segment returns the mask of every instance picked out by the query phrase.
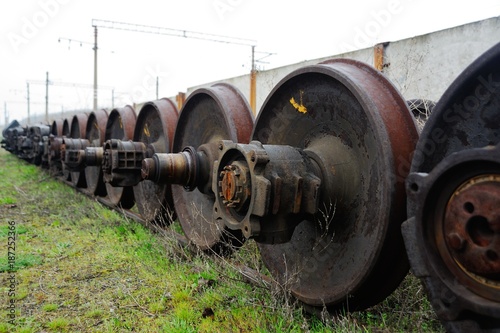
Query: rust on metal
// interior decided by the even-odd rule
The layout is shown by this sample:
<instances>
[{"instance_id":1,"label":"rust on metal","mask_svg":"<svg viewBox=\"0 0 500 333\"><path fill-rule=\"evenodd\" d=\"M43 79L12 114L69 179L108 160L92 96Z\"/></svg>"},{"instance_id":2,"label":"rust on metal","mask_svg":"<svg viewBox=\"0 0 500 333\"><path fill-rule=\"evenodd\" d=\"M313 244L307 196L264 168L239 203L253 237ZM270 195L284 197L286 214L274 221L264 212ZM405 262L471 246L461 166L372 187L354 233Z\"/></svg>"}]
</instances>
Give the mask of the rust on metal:
<instances>
[{"instance_id":1,"label":"rust on metal","mask_svg":"<svg viewBox=\"0 0 500 333\"><path fill-rule=\"evenodd\" d=\"M80 113L73 116L70 126L69 138L76 139L85 139L87 123L89 114L85 113ZM76 171L71 172L65 168L63 163L63 168L64 178L71 181L75 187L86 188L87 186L84 172Z\"/></svg>"},{"instance_id":2,"label":"rust on metal","mask_svg":"<svg viewBox=\"0 0 500 333\"><path fill-rule=\"evenodd\" d=\"M192 147L197 151L199 171L196 171L198 187L187 192L183 186L172 185L172 191L177 214L184 232L188 239L203 250L220 248L229 238L239 243L242 239L241 235L236 235L225 227L223 221L213 221L214 194L212 187L212 180L213 176L210 171L218 156L218 147L220 140L231 140L235 142L248 143L253 125L253 116L249 105L241 93L234 87L228 84L217 84L207 88L198 89L190 95L181 111L175 133L173 152L179 152L188 147Z\"/></svg>"},{"instance_id":3,"label":"rust on metal","mask_svg":"<svg viewBox=\"0 0 500 333\"><path fill-rule=\"evenodd\" d=\"M137 168L134 165L134 177L137 175L142 181L141 171L143 158L151 157L156 153L170 153L172 150L172 143L179 113L175 104L170 100L165 98L147 103L142 107L138 115L133 138L134 142L142 143L148 149L142 157L136 156L135 161ZM149 180L137 182L133 189L137 207L141 215L148 221L153 221L163 224L169 224L173 216L173 203L170 184L156 184Z\"/></svg>"},{"instance_id":4,"label":"rust on metal","mask_svg":"<svg viewBox=\"0 0 500 333\"><path fill-rule=\"evenodd\" d=\"M408 165L418 138L418 131L405 101L392 84L379 72L372 67L353 60L332 60L318 65L305 67L288 75L273 90L267 99L256 121L252 139L267 145L287 145L301 149L312 161L312 168L321 180L319 205L308 209L319 212L312 216L304 216L296 226L290 241L283 244L259 244L263 260L273 275L282 279L294 279L292 293L302 302L315 306L362 308L375 304L393 291L407 273L408 264L399 227L406 217L406 195L404 182L409 170ZM260 227L275 224L285 230L290 224L290 217L278 214L263 220ZM307 113L300 113L290 101L290 96L294 96L298 105L302 90L302 104L307 107ZM293 212L299 211L299 199L311 196L297 191L294 195L297 201ZM307 186L295 186L303 189L313 193L313 189ZM274 211L279 212L280 207L274 203Z\"/></svg>"},{"instance_id":5,"label":"rust on metal","mask_svg":"<svg viewBox=\"0 0 500 333\"><path fill-rule=\"evenodd\" d=\"M91 113L88 119L87 123L85 136L89 143L87 147L91 147L100 149L102 147L105 140L105 135L108 118L108 114L107 110L103 109ZM87 165L84 170L87 184L87 190L91 193L100 196L106 196L106 188L104 184L101 165Z\"/></svg>"},{"instance_id":6,"label":"rust on metal","mask_svg":"<svg viewBox=\"0 0 500 333\"><path fill-rule=\"evenodd\" d=\"M136 115L135 110L130 106L128 105L121 108L114 108L109 115L106 126L105 141L115 139L123 141L127 141L132 139L136 121ZM122 187L116 187L106 182L105 185L108 198L112 204L125 208L131 208L135 203L132 187L128 186Z\"/></svg>"},{"instance_id":7,"label":"rust on metal","mask_svg":"<svg viewBox=\"0 0 500 333\"><path fill-rule=\"evenodd\" d=\"M470 180L457 189L447 204L444 219L444 230L445 238L452 253L452 257L466 270L488 279L492 279L500 282L500 175L483 175Z\"/></svg>"}]
</instances>

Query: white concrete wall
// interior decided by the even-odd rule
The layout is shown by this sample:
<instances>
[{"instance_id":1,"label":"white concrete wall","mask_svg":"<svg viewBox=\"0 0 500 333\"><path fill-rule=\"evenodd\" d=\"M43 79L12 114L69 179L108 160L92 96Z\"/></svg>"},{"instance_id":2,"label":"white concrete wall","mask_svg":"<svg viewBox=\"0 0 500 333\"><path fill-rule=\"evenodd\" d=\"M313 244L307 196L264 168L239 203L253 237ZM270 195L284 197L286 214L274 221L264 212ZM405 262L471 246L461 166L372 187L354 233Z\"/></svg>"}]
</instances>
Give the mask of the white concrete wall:
<instances>
[{"instance_id":1,"label":"white concrete wall","mask_svg":"<svg viewBox=\"0 0 500 333\"><path fill-rule=\"evenodd\" d=\"M436 102L456 77L473 61L485 51L500 41L500 17L493 18L415 37L403 40L388 43L385 49L384 62L385 66L383 71L403 95L405 99L428 99ZM339 58L348 58L357 60L373 65L374 60L372 47L351 52L308 61L259 72L257 76L257 113L274 86L283 78L294 70L307 65L315 64L328 59ZM218 82L224 82L232 84L242 91L245 97L249 100L250 84L250 74L237 77L204 84L188 88L187 96L200 87L206 87Z\"/></svg>"},{"instance_id":2,"label":"white concrete wall","mask_svg":"<svg viewBox=\"0 0 500 333\"><path fill-rule=\"evenodd\" d=\"M500 16L490 19L456 27L420 36L391 43L386 48L386 57L385 62L389 65L383 71L401 92L406 99L423 98L438 101L446 89L461 72L472 62L488 49L494 45L500 42Z\"/></svg>"}]
</instances>

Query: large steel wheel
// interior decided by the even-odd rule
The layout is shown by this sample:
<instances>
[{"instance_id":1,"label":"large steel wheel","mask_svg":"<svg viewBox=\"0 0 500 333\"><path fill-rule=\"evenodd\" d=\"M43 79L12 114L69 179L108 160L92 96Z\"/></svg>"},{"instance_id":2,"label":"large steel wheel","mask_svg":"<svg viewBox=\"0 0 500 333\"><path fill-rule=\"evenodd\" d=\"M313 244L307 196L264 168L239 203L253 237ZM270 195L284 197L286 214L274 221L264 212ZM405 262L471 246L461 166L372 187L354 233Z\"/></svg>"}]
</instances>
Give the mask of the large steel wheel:
<instances>
[{"instance_id":1,"label":"large steel wheel","mask_svg":"<svg viewBox=\"0 0 500 333\"><path fill-rule=\"evenodd\" d=\"M63 120L62 134L59 135L61 136L69 136L70 134L70 123L68 119L67 118Z\"/></svg>"},{"instance_id":2,"label":"large steel wheel","mask_svg":"<svg viewBox=\"0 0 500 333\"><path fill-rule=\"evenodd\" d=\"M409 219L403 226L405 242L413 271L422 281L439 318L449 332L499 332L500 326L500 44L497 44L472 63L451 85L437 104L421 135L412 163L411 172L407 182Z\"/></svg>"},{"instance_id":3,"label":"large steel wheel","mask_svg":"<svg viewBox=\"0 0 500 333\"><path fill-rule=\"evenodd\" d=\"M79 113L74 116L71 121L70 128L69 137L75 139L84 139L86 132L86 128L89 115L85 113ZM86 185L85 174L84 172L76 171L69 172L64 170L64 176L66 180L70 180L73 186L80 188L86 188L87 184Z\"/></svg>"},{"instance_id":4,"label":"large steel wheel","mask_svg":"<svg viewBox=\"0 0 500 333\"><path fill-rule=\"evenodd\" d=\"M178 117L178 112L174 103L168 99L163 99L146 103L142 108L138 116L134 132L134 142L143 142L151 150L150 154L157 153L169 153L171 150L171 145ZM162 224L170 224L174 211L170 184L156 184L148 180L146 180L133 187L134 195L139 212L146 221Z\"/></svg>"},{"instance_id":5,"label":"large steel wheel","mask_svg":"<svg viewBox=\"0 0 500 333\"><path fill-rule=\"evenodd\" d=\"M58 120L54 120L51 125L50 131L50 135L51 134L57 137L58 136L62 136L64 119L58 119Z\"/></svg>"},{"instance_id":6,"label":"large steel wheel","mask_svg":"<svg viewBox=\"0 0 500 333\"><path fill-rule=\"evenodd\" d=\"M132 140L134 129L136 122L136 115L134 109L128 105L122 108L116 108L110 113L106 127L105 137L105 141L112 139L116 139L124 141ZM129 186L125 187L114 187L107 183L105 183L108 198L113 205L128 209L134 205L135 201L134 202L133 188Z\"/></svg>"},{"instance_id":7,"label":"large steel wheel","mask_svg":"<svg viewBox=\"0 0 500 333\"><path fill-rule=\"evenodd\" d=\"M253 124L253 117L247 102L237 89L227 84L217 84L209 88L200 89L192 93L185 103L180 115L176 129L173 148L173 152L179 152L185 147L189 146L198 149L201 145L217 143L213 145L208 145L204 152L208 157L209 164L214 162L217 152L210 151L210 147L217 149L219 140L231 140L235 142L248 143ZM202 191L198 188L188 191L182 186L173 184L172 189L177 215L183 230L188 239L195 245L203 250L214 250L218 251L228 243L239 245L242 241L242 235L231 232L225 228L223 221L213 221L213 215L214 195L211 191L211 183L209 179L206 183L207 188Z\"/></svg>"},{"instance_id":8,"label":"large steel wheel","mask_svg":"<svg viewBox=\"0 0 500 333\"><path fill-rule=\"evenodd\" d=\"M62 165L60 153L60 144L62 141L63 132L64 124L68 125L67 119L61 119L59 120L54 120L51 126L49 139L48 146L48 157L49 169L52 174L58 176L62 176Z\"/></svg>"},{"instance_id":9,"label":"large steel wheel","mask_svg":"<svg viewBox=\"0 0 500 333\"><path fill-rule=\"evenodd\" d=\"M105 109L92 112L88 118L85 137L89 142L89 147L102 147L104 141L107 119L108 121L108 113ZM85 177L87 185L87 190L90 194L94 194L100 196L106 196L106 190L103 179L103 175L101 166L85 166Z\"/></svg>"},{"instance_id":10,"label":"large steel wheel","mask_svg":"<svg viewBox=\"0 0 500 333\"><path fill-rule=\"evenodd\" d=\"M253 138L265 144L288 145L302 149L322 166L320 213L298 224L289 242L282 244L259 244L263 261L275 278L290 288L293 295L313 310L324 307L330 310L359 310L378 303L395 289L409 270L399 226L406 218L404 180L408 171L409 160L418 138L414 120L405 102L389 81L376 70L359 62L347 60L334 60L300 69L287 76L274 89L264 104L254 127Z\"/></svg>"}]
</instances>

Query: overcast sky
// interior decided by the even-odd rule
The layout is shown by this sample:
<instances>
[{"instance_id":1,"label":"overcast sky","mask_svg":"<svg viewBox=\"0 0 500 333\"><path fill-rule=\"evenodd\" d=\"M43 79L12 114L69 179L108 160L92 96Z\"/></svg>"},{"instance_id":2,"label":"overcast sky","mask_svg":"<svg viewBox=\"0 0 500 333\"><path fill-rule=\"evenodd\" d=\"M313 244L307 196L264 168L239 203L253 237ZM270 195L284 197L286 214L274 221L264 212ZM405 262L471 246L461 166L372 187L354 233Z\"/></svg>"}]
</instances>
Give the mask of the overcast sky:
<instances>
[{"instance_id":1,"label":"overcast sky","mask_svg":"<svg viewBox=\"0 0 500 333\"><path fill-rule=\"evenodd\" d=\"M447 0L370 0L330 1L310 0L306 1L234 0L156 0L126 1L68 0L25 0L21 1L3 1L0 5L1 38L0 43L0 110L6 102L10 120L27 116L26 83L30 81L30 98L31 114L43 114L45 110L45 86L41 83L49 71L49 108L50 112L80 108L92 108L92 91L82 85L93 85L94 59L92 45L78 42L93 43L92 19L109 20L235 37L255 40L258 60L268 52L273 54L258 64L259 69L267 69L371 46L379 42L398 40L500 15L500 0L455 1ZM100 107L110 107L113 90L115 107L129 103L155 99L156 94L155 81L159 77L159 97L169 97L192 86L229 77L247 74L251 66L251 47L218 43L192 39L100 28L98 32L99 53L98 66ZM58 86L62 82L80 84L79 88ZM0 125L4 122L3 111L0 118Z\"/></svg>"}]
</instances>

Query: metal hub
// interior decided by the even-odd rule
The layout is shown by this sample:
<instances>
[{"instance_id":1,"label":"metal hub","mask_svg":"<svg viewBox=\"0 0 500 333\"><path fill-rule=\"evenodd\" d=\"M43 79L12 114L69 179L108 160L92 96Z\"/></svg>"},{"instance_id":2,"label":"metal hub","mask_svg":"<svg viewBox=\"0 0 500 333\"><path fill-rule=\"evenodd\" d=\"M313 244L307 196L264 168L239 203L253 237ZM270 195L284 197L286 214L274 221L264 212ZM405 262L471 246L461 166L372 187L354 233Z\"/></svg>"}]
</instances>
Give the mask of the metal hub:
<instances>
[{"instance_id":1,"label":"metal hub","mask_svg":"<svg viewBox=\"0 0 500 333\"><path fill-rule=\"evenodd\" d=\"M251 197L250 186L251 188L249 171L246 166L235 161L233 164L225 166L219 175L220 182L218 182L219 188L219 196L223 199L223 203L226 207L235 209L239 212Z\"/></svg>"},{"instance_id":2,"label":"metal hub","mask_svg":"<svg viewBox=\"0 0 500 333\"><path fill-rule=\"evenodd\" d=\"M130 106L124 106L126 107L113 109L110 114L106 126L105 141L115 139L125 141L133 139L133 133L136 122L136 115L134 109ZM106 191L109 199L111 203L117 206L120 206L126 209L131 208L135 203L132 187L128 186L122 187L114 187L109 183L105 183Z\"/></svg>"},{"instance_id":3,"label":"metal hub","mask_svg":"<svg viewBox=\"0 0 500 333\"><path fill-rule=\"evenodd\" d=\"M85 156L84 151L86 147L90 144L88 140L82 139L64 138L63 143L61 147L61 154L62 160L66 169L70 170L72 173L84 171L85 167Z\"/></svg>"},{"instance_id":4,"label":"metal hub","mask_svg":"<svg viewBox=\"0 0 500 333\"><path fill-rule=\"evenodd\" d=\"M116 139L112 139L104 142L102 168L104 175L104 181L112 186L117 187L132 186L136 185L142 180L141 173L141 168L142 162L148 155L148 151L146 146L143 142L123 141Z\"/></svg>"},{"instance_id":5,"label":"metal hub","mask_svg":"<svg viewBox=\"0 0 500 333\"><path fill-rule=\"evenodd\" d=\"M463 269L473 277L483 281L491 280L497 284L500 280L500 175L483 175L469 180L457 189L448 202L444 218L444 229L445 239L452 256Z\"/></svg>"},{"instance_id":6,"label":"metal hub","mask_svg":"<svg viewBox=\"0 0 500 333\"><path fill-rule=\"evenodd\" d=\"M150 180L158 184L178 184L183 185L186 190L190 191L194 190L197 186L202 186L199 182L200 159L204 159L196 151L193 147L185 147L181 153L156 153L150 158L145 158L142 162L142 171L141 169L142 178L146 180Z\"/></svg>"},{"instance_id":7,"label":"metal hub","mask_svg":"<svg viewBox=\"0 0 500 333\"><path fill-rule=\"evenodd\" d=\"M318 206L321 181L318 176L320 171L310 157L301 150L287 145L263 145L259 142L253 141L248 144L239 144L223 140L220 146L220 156L214 167L214 177L213 190L218 194L214 208L214 216L218 219L223 220L227 227L233 230L240 230L246 238L255 238L258 242L272 244L289 242L296 226L306 217L315 214Z\"/></svg>"},{"instance_id":8,"label":"metal hub","mask_svg":"<svg viewBox=\"0 0 500 333\"><path fill-rule=\"evenodd\" d=\"M85 113L79 113L74 116L71 121L69 138L74 139L85 139L86 132L86 128L88 120L89 115ZM87 186L84 172L76 171L70 171L69 173L67 169L63 169L64 177L71 180L73 186L81 188L86 188Z\"/></svg>"}]
</instances>

